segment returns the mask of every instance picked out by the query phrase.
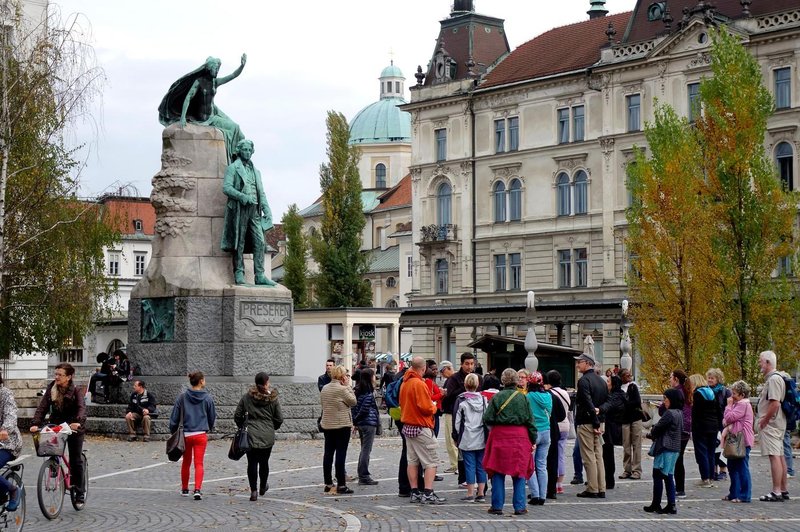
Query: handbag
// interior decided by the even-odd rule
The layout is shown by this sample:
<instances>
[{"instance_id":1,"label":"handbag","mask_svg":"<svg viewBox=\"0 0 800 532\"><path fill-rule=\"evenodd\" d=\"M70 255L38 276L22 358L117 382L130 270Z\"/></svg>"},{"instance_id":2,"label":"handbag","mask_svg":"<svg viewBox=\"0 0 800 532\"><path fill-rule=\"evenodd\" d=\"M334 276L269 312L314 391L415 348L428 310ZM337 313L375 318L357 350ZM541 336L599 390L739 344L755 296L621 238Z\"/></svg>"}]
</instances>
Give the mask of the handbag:
<instances>
[{"instance_id":1,"label":"handbag","mask_svg":"<svg viewBox=\"0 0 800 532\"><path fill-rule=\"evenodd\" d=\"M746 449L743 432L739 432L734 434L730 433L726 434L723 450L724 457L730 459L740 459L746 457Z\"/></svg>"},{"instance_id":2,"label":"handbag","mask_svg":"<svg viewBox=\"0 0 800 532\"><path fill-rule=\"evenodd\" d=\"M247 423L249 415L246 411L242 426L238 428L233 438L228 454L229 459L237 461L249 451L250 449L249 433L247 427Z\"/></svg>"},{"instance_id":3,"label":"handbag","mask_svg":"<svg viewBox=\"0 0 800 532\"><path fill-rule=\"evenodd\" d=\"M179 424L177 429L166 442L166 453L169 460L176 463L183 455L185 450L185 441L183 424L185 403L185 396L183 396L183 401L181 407Z\"/></svg>"}]
</instances>

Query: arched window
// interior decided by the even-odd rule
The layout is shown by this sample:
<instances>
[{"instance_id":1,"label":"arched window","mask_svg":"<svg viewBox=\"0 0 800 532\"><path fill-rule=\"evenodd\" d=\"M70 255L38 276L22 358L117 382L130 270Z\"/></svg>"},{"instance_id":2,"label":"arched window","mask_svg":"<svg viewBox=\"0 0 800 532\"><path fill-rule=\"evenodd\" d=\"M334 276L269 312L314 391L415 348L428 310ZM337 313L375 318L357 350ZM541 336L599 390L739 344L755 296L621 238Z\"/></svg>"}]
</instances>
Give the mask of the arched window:
<instances>
[{"instance_id":1,"label":"arched window","mask_svg":"<svg viewBox=\"0 0 800 532\"><path fill-rule=\"evenodd\" d=\"M566 216L570 215L570 181L568 175L565 173L560 173L557 178L557 216Z\"/></svg>"},{"instance_id":2,"label":"arched window","mask_svg":"<svg viewBox=\"0 0 800 532\"><path fill-rule=\"evenodd\" d=\"M575 204L575 214L586 214L588 211L588 177L585 171L579 170L575 176L574 184Z\"/></svg>"},{"instance_id":3,"label":"arched window","mask_svg":"<svg viewBox=\"0 0 800 532\"><path fill-rule=\"evenodd\" d=\"M436 294L446 294L448 291L448 287L449 283L448 276L449 269L447 259L436 259Z\"/></svg>"},{"instance_id":4,"label":"arched window","mask_svg":"<svg viewBox=\"0 0 800 532\"><path fill-rule=\"evenodd\" d=\"M386 279L386 286L387 288L391 288L396 287L396 278L391 276Z\"/></svg>"},{"instance_id":5,"label":"arched window","mask_svg":"<svg viewBox=\"0 0 800 532\"><path fill-rule=\"evenodd\" d=\"M376 188L386 188L386 166L382 163L378 163L375 169Z\"/></svg>"},{"instance_id":6,"label":"arched window","mask_svg":"<svg viewBox=\"0 0 800 532\"><path fill-rule=\"evenodd\" d=\"M107 354L112 355L116 351L125 348L125 344L119 339L113 339L108 345L106 351Z\"/></svg>"},{"instance_id":7,"label":"arched window","mask_svg":"<svg viewBox=\"0 0 800 532\"><path fill-rule=\"evenodd\" d=\"M782 184L785 190L793 190L793 151L791 145L785 141L778 144L775 152L779 175Z\"/></svg>"},{"instance_id":8,"label":"arched window","mask_svg":"<svg viewBox=\"0 0 800 532\"><path fill-rule=\"evenodd\" d=\"M386 303L386 308L398 308L398 302L393 298Z\"/></svg>"},{"instance_id":9,"label":"arched window","mask_svg":"<svg viewBox=\"0 0 800 532\"><path fill-rule=\"evenodd\" d=\"M450 224L451 222L451 210L452 190L450 184L445 182L440 185L437 190L437 221L439 226Z\"/></svg>"},{"instance_id":10,"label":"arched window","mask_svg":"<svg viewBox=\"0 0 800 532\"><path fill-rule=\"evenodd\" d=\"M493 194L494 202L494 221L497 223L506 222L506 200L505 185L502 181L498 181L495 185Z\"/></svg>"},{"instance_id":11,"label":"arched window","mask_svg":"<svg viewBox=\"0 0 800 532\"><path fill-rule=\"evenodd\" d=\"M519 179L513 179L510 184L509 189L509 217L510 221L521 221L521 216L522 195L521 182Z\"/></svg>"}]
</instances>

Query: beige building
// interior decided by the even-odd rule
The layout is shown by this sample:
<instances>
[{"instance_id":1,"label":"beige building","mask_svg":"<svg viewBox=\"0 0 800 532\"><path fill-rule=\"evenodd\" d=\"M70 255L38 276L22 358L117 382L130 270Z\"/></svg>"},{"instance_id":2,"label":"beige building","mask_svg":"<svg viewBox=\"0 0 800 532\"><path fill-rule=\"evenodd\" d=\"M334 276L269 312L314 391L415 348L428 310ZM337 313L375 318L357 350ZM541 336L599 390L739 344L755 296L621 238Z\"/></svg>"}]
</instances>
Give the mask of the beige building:
<instances>
[{"instance_id":1,"label":"beige building","mask_svg":"<svg viewBox=\"0 0 800 532\"><path fill-rule=\"evenodd\" d=\"M501 45L505 39L502 21L474 13L471 2L459 2L450 17L441 22L442 30L426 75L411 91L411 103L402 107L412 114L412 166L414 274L410 300L413 308L403 314L401 326L414 326L414 352L428 352L447 359L486 332L517 337L525 333L525 292L535 290L539 339L581 348L584 336L594 336L596 353L604 366L618 363L620 305L627 292L626 209L630 203L625 172L635 146L645 146L644 125L652 120L656 97L690 118L701 78L710 74L709 29L725 23L760 61L765 82L775 94L777 109L764 142L787 186L793 190L798 145L798 44L800 40L800 0L745 1L721 0L711 3L693 0L637 1L633 11L608 16L602 1L586 2L589 18L576 9L574 24L549 30L509 53Z\"/></svg>"}]
</instances>

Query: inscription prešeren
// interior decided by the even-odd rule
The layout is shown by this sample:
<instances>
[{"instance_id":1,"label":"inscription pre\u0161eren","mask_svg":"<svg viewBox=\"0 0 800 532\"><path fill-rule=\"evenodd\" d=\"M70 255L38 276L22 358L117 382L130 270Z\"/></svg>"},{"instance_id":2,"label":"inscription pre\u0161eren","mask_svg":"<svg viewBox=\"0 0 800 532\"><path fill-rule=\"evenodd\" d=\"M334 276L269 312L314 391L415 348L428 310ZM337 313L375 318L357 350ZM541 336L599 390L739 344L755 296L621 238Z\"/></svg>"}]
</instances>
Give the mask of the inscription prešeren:
<instances>
[{"instance_id":1,"label":"inscription pre\u0161eren","mask_svg":"<svg viewBox=\"0 0 800 532\"><path fill-rule=\"evenodd\" d=\"M290 319L290 305L285 303L264 302L252 301L240 301L239 310L239 318L242 320L247 320L257 326L272 326L279 325L284 321Z\"/></svg>"}]
</instances>

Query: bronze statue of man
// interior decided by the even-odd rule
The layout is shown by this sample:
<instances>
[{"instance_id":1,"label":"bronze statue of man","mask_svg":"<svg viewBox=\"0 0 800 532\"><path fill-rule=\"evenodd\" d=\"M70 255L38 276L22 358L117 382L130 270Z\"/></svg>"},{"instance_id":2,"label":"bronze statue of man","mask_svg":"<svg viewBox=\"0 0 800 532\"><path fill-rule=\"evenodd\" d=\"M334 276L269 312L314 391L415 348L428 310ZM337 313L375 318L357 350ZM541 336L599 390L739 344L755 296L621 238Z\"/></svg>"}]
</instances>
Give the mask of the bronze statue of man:
<instances>
[{"instance_id":1,"label":"bronze statue of man","mask_svg":"<svg viewBox=\"0 0 800 532\"><path fill-rule=\"evenodd\" d=\"M254 149L253 142L245 139L238 142L236 149L237 159L227 167L224 180L223 191L228 198L225 214L223 232L221 242L221 250L233 252L233 266L236 285L245 284L243 253L253 253L254 263L255 285L274 286L276 284L265 276L264 269L265 240L264 232L272 227L272 215L264 191L260 173L254 166L251 160Z\"/></svg>"}]
</instances>

